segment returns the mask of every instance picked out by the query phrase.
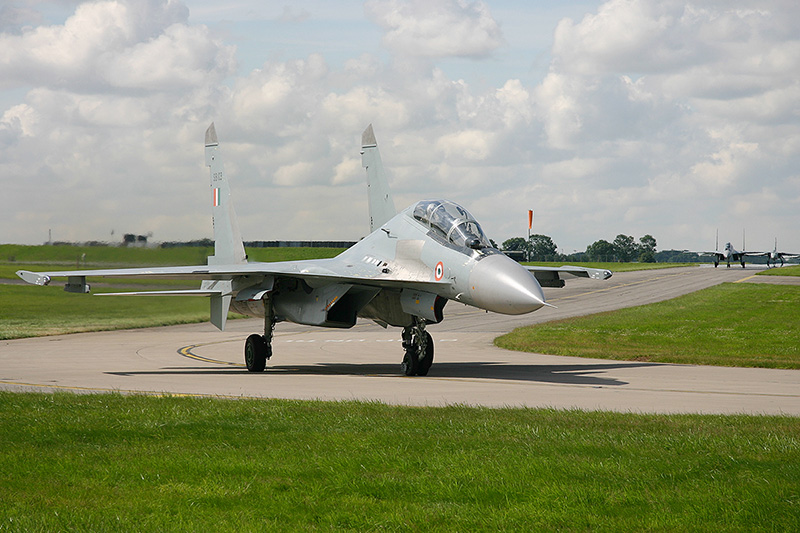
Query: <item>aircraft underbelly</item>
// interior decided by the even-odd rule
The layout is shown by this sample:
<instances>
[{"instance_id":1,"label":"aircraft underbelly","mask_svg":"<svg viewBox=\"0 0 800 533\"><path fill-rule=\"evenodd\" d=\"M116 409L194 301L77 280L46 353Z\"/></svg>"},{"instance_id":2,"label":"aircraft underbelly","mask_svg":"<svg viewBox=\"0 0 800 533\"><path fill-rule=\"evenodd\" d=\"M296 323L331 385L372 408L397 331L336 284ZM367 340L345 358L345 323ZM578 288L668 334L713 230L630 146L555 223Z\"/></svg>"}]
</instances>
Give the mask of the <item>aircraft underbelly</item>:
<instances>
[{"instance_id":1,"label":"aircraft underbelly","mask_svg":"<svg viewBox=\"0 0 800 533\"><path fill-rule=\"evenodd\" d=\"M358 316L374 320L382 324L398 327L405 327L413 324L415 316L425 319L429 323L440 323L443 319L443 309L448 300L435 294L421 291L407 289L397 290L388 290L384 289L364 307L359 311Z\"/></svg>"},{"instance_id":2,"label":"aircraft underbelly","mask_svg":"<svg viewBox=\"0 0 800 533\"><path fill-rule=\"evenodd\" d=\"M389 325L397 327L404 327L412 325L413 321L413 317L404 311L400 299L401 291L384 289L377 294L372 300L359 311L358 316L373 320L383 325Z\"/></svg>"},{"instance_id":3,"label":"aircraft underbelly","mask_svg":"<svg viewBox=\"0 0 800 533\"><path fill-rule=\"evenodd\" d=\"M349 328L355 325L359 311L373 299L380 289L346 284L332 284L324 287L311 289L307 286L300 285L297 289L289 291L274 292L266 296L272 303L274 313L277 319L305 325L336 328ZM236 301L231 302L231 310L249 316L263 318L266 313L266 305L264 299Z\"/></svg>"}]
</instances>

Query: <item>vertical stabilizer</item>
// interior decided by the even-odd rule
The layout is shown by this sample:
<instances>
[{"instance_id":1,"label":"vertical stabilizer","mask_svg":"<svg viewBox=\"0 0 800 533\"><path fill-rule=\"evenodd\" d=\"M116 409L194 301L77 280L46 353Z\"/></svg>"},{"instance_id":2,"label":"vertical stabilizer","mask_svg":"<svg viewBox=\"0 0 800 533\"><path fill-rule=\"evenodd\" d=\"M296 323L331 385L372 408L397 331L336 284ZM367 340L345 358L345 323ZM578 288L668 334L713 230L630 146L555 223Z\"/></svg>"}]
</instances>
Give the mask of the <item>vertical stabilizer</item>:
<instances>
[{"instance_id":1,"label":"vertical stabilizer","mask_svg":"<svg viewBox=\"0 0 800 533\"><path fill-rule=\"evenodd\" d=\"M225 174L214 124L213 122L205 132L205 158L206 166L210 167L210 179L212 202L212 216L215 245L215 255L208 258L209 265L232 264L246 263L246 257L237 220L231 200L229 184Z\"/></svg>"},{"instance_id":2,"label":"vertical stabilizer","mask_svg":"<svg viewBox=\"0 0 800 533\"><path fill-rule=\"evenodd\" d=\"M372 125L371 123L362 134L362 165L366 170L367 175L370 228L371 232L380 227L396 215L396 211L389 187L387 177L383 167Z\"/></svg>"}]
</instances>

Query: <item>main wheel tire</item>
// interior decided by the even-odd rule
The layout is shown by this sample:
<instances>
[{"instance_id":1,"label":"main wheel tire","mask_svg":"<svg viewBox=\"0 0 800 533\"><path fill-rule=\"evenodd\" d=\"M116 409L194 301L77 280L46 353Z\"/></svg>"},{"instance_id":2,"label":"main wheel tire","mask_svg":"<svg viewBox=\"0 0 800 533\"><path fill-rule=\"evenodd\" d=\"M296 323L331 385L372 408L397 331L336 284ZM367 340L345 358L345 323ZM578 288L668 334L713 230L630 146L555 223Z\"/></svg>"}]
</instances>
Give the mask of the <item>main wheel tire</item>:
<instances>
[{"instance_id":1,"label":"main wheel tire","mask_svg":"<svg viewBox=\"0 0 800 533\"><path fill-rule=\"evenodd\" d=\"M401 370L405 376L416 376L419 368L419 363L416 346L411 346L406 350L401 366Z\"/></svg>"},{"instance_id":2,"label":"main wheel tire","mask_svg":"<svg viewBox=\"0 0 800 533\"><path fill-rule=\"evenodd\" d=\"M433 362L434 356L434 345L432 337L429 332L425 332L427 340L426 345L426 349L425 354L423 358L419 360L417 374L415 375L422 376L426 376Z\"/></svg>"},{"instance_id":3,"label":"main wheel tire","mask_svg":"<svg viewBox=\"0 0 800 533\"><path fill-rule=\"evenodd\" d=\"M253 372L261 372L265 369L268 356L268 345L263 335L253 334L246 339L244 353L245 363L248 371Z\"/></svg>"}]
</instances>

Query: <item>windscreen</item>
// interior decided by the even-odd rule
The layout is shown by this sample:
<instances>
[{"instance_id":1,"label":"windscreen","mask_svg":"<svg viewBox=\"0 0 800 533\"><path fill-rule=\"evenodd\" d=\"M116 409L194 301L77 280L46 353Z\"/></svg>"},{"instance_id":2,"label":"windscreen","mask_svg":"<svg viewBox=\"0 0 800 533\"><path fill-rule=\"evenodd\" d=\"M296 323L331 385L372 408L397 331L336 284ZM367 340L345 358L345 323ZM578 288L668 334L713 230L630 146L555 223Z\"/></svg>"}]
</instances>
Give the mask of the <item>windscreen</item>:
<instances>
[{"instance_id":1,"label":"windscreen","mask_svg":"<svg viewBox=\"0 0 800 533\"><path fill-rule=\"evenodd\" d=\"M479 224L469 212L458 204L444 200L427 200L417 203L413 210L414 218L428 226L435 232L456 246L476 249L489 248L490 244Z\"/></svg>"}]
</instances>

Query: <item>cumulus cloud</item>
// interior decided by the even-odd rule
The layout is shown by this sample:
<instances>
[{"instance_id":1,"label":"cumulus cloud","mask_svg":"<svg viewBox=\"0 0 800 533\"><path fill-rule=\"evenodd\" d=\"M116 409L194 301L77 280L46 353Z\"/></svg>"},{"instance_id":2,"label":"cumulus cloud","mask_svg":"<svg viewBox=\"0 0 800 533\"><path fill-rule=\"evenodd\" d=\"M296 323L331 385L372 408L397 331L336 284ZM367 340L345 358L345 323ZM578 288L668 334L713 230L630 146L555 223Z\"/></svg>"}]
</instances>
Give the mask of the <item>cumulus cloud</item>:
<instances>
[{"instance_id":1,"label":"cumulus cloud","mask_svg":"<svg viewBox=\"0 0 800 533\"><path fill-rule=\"evenodd\" d=\"M61 239L103 238L114 226L127 225L127 231L145 232L155 221L146 214L160 208L163 214L175 209L175 188L187 183L185 165L194 165L195 158L183 148L187 123L207 121L212 104L222 99L226 89L219 84L235 70L234 47L214 39L206 27L188 24L188 10L182 3L170 0L106 1L81 3L64 22L27 26L32 15L0 34L0 86L24 91L22 101L6 107L0 116L0 144L15 148L0 155L0 167L6 176L15 176L17 186L11 188L9 200L15 204L3 225L35 220L23 242L44 234L43 225L56 226ZM12 239L10 227L2 227L3 239ZM189 187L186 194L190 197L196 193ZM174 231L184 224L169 225ZM89 235L80 235L82 226ZM173 213L179 219L185 213Z\"/></svg>"},{"instance_id":2,"label":"cumulus cloud","mask_svg":"<svg viewBox=\"0 0 800 533\"><path fill-rule=\"evenodd\" d=\"M747 224L742 212L731 211L731 196L751 194L758 198L765 183L779 183L790 199L800 195L795 178L800 158L786 149L800 141L800 126L795 108L798 87L800 28L796 7L779 0L752 5L748 2L699 2L635 0L610 0L580 20L563 19L555 29L550 70L533 91L536 111L552 161L543 168L550 175L563 176L581 188L545 193L570 202L574 210L598 213L628 232L647 224L658 224L676 247L697 239L697 228ZM585 164L600 157L606 163L599 166Z\"/></svg>"},{"instance_id":3,"label":"cumulus cloud","mask_svg":"<svg viewBox=\"0 0 800 533\"><path fill-rule=\"evenodd\" d=\"M466 0L368 0L365 5L365 10L368 16L386 31L383 38L383 43L396 54L426 57L483 57L489 55L502 44L503 40L500 28L483 2L470 2Z\"/></svg>"},{"instance_id":4,"label":"cumulus cloud","mask_svg":"<svg viewBox=\"0 0 800 533\"><path fill-rule=\"evenodd\" d=\"M695 5L677 1L613 0L579 22L563 20L555 32L553 67L537 93L550 144L558 149L573 146L592 132L601 131L600 123L613 123L614 115L631 115L637 136L646 132L635 123L643 116L651 136L663 133L677 121L694 136L703 135L709 149L706 156L717 152L717 146L731 144L735 139L719 137L720 125L739 124L741 128L728 129L748 137L752 123L778 121L793 113L791 101L797 90L798 56L786 53L797 46L797 38L787 41L788 15L785 2L765 2L755 10L746 3L703 4ZM626 137L625 131L607 131L610 139ZM759 144L767 139L749 138L747 142ZM647 120L650 113L659 120Z\"/></svg>"},{"instance_id":5,"label":"cumulus cloud","mask_svg":"<svg viewBox=\"0 0 800 533\"><path fill-rule=\"evenodd\" d=\"M322 41L316 51L293 54L264 49L260 68L238 73L235 46L217 36L218 27L191 23L185 5L171 0L81 2L63 23L39 23L35 11L4 17L0 37L0 86L12 89L0 110L0 147L0 172L17 178L6 191L10 206L0 236L24 228L26 243L45 235L48 225L69 234L58 238L94 239L111 231L154 232L157 240L209 237L207 174L202 162L202 131L215 120L246 239L352 238L363 235L366 206L358 148L362 129L373 122L399 208L423 197L444 196L466 204L496 241L524 234L527 209L536 210L536 231L550 235L568 252L620 233L656 236L661 246L697 247L713 238L715 228L742 227L744 212L765 232L800 225L800 118L795 107L800 95L800 15L792 3L775 0L754 5L745 1L609 0L579 19L555 21L549 70L540 77L492 70L516 45L504 41L500 20L481 2L462 0L369 0L364 13L379 33L360 32L351 49L332 52ZM291 25L293 31L321 24L320 9L309 3L302 8L287 8L269 23ZM800 252L800 241L770 234Z\"/></svg>"},{"instance_id":6,"label":"cumulus cloud","mask_svg":"<svg viewBox=\"0 0 800 533\"><path fill-rule=\"evenodd\" d=\"M3 86L38 85L85 91L107 88L152 89L173 88L179 90L197 83L199 77L212 75L219 79L234 72L233 48L211 40L205 27L187 27L188 10L183 4L175 1L148 0L144 1L106 1L82 3L64 24L24 28L20 34L0 33L0 82Z\"/></svg>"}]
</instances>

